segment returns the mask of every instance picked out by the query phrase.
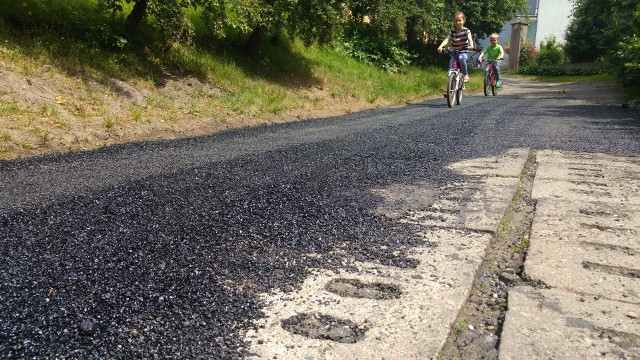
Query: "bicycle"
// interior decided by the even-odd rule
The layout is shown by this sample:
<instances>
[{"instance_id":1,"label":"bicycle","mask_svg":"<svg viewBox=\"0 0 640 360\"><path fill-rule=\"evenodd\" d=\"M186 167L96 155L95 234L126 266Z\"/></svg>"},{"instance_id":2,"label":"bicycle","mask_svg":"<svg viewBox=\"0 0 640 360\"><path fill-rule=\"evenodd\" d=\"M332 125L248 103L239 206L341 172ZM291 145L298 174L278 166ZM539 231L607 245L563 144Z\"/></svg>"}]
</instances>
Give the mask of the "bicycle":
<instances>
[{"instance_id":1,"label":"bicycle","mask_svg":"<svg viewBox=\"0 0 640 360\"><path fill-rule=\"evenodd\" d=\"M485 68L484 85L483 87L485 96L488 96L489 92L489 88L491 88L491 92L493 96L497 96L499 87L498 89L497 85L496 74L493 62L487 61L482 61L488 63L487 67ZM497 61L501 61L503 59L496 59Z\"/></svg>"},{"instance_id":2,"label":"bicycle","mask_svg":"<svg viewBox=\"0 0 640 360\"><path fill-rule=\"evenodd\" d=\"M460 105L462 101L465 85L463 79L463 75L460 69L460 66L457 54L464 52L469 53L478 53L478 50L459 50L443 49L442 54L447 54L454 53L455 54L452 67L448 71L447 76L448 80L445 95L447 99L447 104L451 109L455 104Z\"/></svg>"}]
</instances>

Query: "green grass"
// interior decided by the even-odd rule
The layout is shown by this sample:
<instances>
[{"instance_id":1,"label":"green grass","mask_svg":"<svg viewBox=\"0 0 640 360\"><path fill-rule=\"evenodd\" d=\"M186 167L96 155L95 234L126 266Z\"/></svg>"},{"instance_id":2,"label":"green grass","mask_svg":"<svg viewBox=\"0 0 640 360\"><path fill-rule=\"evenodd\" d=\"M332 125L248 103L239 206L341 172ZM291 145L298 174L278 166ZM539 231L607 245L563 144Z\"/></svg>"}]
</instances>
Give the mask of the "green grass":
<instances>
[{"instance_id":1,"label":"green grass","mask_svg":"<svg viewBox=\"0 0 640 360\"><path fill-rule=\"evenodd\" d=\"M525 237L521 239L514 245L513 250L514 253L523 253L527 251L530 245L530 243L529 238L525 236Z\"/></svg>"},{"instance_id":2,"label":"green grass","mask_svg":"<svg viewBox=\"0 0 640 360\"><path fill-rule=\"evenodd\" d=\"M0 103L0 116L19 115L24 115L30 113L29 109L27 109L19 104L13 103Z\"/></svg>"},{"instance_id":3,"label":"green grass","mask_svg":"<svg viewBox=\"0 0 640 360\"><path fill-rule=\"evenodd\" d=\"M35 136L40 139L41 143L45 143L49 141L50 137L50 132L47 130L46 130L39 128L34 128L32 131Z\"/></svg>"}]
</instances>

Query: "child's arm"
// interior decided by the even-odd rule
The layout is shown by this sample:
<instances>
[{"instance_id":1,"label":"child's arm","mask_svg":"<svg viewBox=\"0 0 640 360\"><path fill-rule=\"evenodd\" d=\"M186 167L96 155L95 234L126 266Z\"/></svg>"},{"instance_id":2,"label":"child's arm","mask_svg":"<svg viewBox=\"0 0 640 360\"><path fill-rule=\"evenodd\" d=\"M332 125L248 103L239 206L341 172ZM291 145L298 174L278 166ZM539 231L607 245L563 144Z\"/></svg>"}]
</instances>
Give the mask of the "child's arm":
<instances>
[{"instance_id":1,"label":"child's arm","mask_svg":"<svg viewBox=\"0 0 640 360\"><path fill-rule=\"evenodd\" d=\"M500 53L497 59L498 60L502 60L504 57L504 50L502 46L500 46Z\"/></svg>"},{"instance_id":2,"label":"child's arm","mask_svg":"<svg viewBox=\"0 0 640 360\"><path fill-rule=\"evenodd\" d=\"M450 38L450 34L448 34L441 44L437 49L439 53L442 53L443 47L449 42Z\"/></svg>"},{"instance_id":3,"label":"child's arm","mask_svg":"<svg viewBox=\"0 0 640 360\"><path fill-rule=\"evenodd\" d=\"M480 54L477 60L478 63L481 63L482 61L482 57L483 57L485 53L484 49L483 49Z\"/></svg>"},{"instance_id":4,"label":"child's arm","mask_svg":"<svg viewBox=\"0 0 640 360\"><path fill-rule=\"evenodd\" d=\"M469 47L469 49L473 49L475 48L474 45L471 33L471 31L468 31L467 34L468 41Z\"/></svg>"}]
</instances>

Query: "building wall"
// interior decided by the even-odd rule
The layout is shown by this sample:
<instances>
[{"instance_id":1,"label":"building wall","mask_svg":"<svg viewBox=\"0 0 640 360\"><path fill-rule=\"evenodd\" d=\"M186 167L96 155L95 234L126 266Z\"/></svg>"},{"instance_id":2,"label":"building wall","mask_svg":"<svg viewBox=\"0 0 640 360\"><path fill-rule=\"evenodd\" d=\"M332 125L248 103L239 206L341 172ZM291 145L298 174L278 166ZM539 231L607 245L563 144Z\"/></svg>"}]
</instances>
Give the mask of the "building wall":
<instances>
[{"instance_id":1,"label":"building wall","mask_svg":"<svg viewBox=\"0 0 640 360\"><path fill-rule=\"evenodd\" d=\"M540 46L540 42L553 35L557 38L558 42L563 43L565 32L572 18L573 3L569 0L539 0L538 5L538 15L535 42L535 46L539 48Z\"/></svg>"},{"instance_id":2,"label":"building wall","mask_svg":"<svg viewBox=\"0 0 640 360\"><path fill-rule=\"evenodd\" d=\"M544 40L551 35L554 35L561 44L564 40L564 33L571 20L573 5L573 0L528 0L528 24L527 39L537 47L540 48L540 42ZM499 44L504 47L511 37L511 23L518 21L515 19L506 23L500 32ZM479 39L478 43L483 47L489 46L490 42L488 38L483 39Z\"/></svg>"}]
</instances>

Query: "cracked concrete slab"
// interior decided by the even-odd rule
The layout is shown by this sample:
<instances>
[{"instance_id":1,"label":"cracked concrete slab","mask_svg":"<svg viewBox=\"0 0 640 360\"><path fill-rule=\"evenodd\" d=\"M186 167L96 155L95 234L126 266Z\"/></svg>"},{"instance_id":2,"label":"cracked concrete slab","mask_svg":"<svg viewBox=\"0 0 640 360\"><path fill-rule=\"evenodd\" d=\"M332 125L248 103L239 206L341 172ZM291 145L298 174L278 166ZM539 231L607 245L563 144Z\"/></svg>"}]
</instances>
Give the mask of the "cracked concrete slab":
<instances>
[{"instance_id":1,"label":"cracked concrete slab","mask_svg":"<svg viewBox=\"0 0 640 360\"><path fill-rule=\"evenodd\" d=\"M517 287L509 290L508 309L500 346L500 359L535 359L640 358L640 324L637 319L640 306L640 264L637 260L640 249L638 237L640 230L640 161L639 157L547 151L537 153L538 165L532 195L538 201L531 230L530 243L524 267L524 277L536 284L542 284L543 289L532 287Z\"/></svg>"},{"instance_id":2,"label":"cracked concrete slab","mask_svg":"<svg viewBox=\"0 0 640 360\"><path fill-rule=\"evenodd\" d=\"M637 304L621 302L574 292L554 289L537 289L525 286L512 288L509 292L509 311L502 331L499 360L539 359L637 359L640 351L640 321L626 315L638 310Z\"/></svg>"}]
</instances>

